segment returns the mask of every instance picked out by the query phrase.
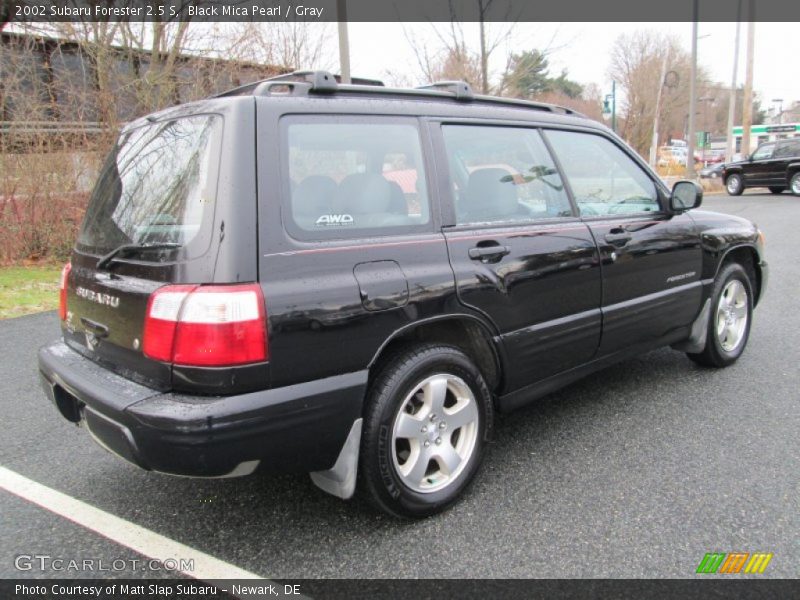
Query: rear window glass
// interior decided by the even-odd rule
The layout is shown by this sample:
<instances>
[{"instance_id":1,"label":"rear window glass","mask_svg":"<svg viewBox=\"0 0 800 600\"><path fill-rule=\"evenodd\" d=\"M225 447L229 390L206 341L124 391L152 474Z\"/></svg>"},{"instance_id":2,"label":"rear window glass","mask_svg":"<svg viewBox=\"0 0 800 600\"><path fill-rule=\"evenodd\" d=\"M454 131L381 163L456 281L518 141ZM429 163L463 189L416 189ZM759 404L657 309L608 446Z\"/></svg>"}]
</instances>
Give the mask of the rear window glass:
<instances>
[{"instance_id":1,"label":"rear window glass","mask_svg":"<svg viewBox=\"0 0 800 600\"><path fill-rule=\"evenodd\" d=\"M414 124L344 122L293 123L288 126L288 156L291 214L294 226L304 235L312 237L346 237L356 230L359 235L393 233L425 226L431 220L418 130Z\"/></svg>"},{"instance_id":2,"label":"rear window glass","mask_svg":"<svg viewBox=\"0 0 800 600\"><path fill-rule=\"evenodd\" d=\"M122 135L106 161L92 195L77 245L80 250L96 254L106 253L124 244L153 244L166 243L187 245L198 235L206 213L211 213L216 193L215 169L213 164L212 139L220 133L222 119L218 116L201 115L160 122L135 129Z\"/></svg>"}]
</instances>

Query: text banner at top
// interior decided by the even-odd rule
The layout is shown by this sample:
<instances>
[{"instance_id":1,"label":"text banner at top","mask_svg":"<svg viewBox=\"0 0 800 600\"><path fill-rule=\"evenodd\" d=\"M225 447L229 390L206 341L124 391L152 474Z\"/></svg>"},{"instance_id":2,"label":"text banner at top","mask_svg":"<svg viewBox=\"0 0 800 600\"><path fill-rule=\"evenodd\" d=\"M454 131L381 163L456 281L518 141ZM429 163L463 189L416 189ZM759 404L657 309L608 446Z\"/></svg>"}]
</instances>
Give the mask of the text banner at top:
<instances>
[{"instance_id":1,"label":"text banner at top","mask_svg":"<svg viewBox=\"0 0 800 600\"><path fill-rule=\"evenodd\" d=\"M600 22L679 22L698 21L800 21L800 3L796 0L741 0L742 12L738 19L740 0L557 0L408 0L2 0L2 22L159 21L238 22L275 22L279 21L332 22L345 20L352 22L566 22L577 21Z\"/></svg>"}]
</instances>

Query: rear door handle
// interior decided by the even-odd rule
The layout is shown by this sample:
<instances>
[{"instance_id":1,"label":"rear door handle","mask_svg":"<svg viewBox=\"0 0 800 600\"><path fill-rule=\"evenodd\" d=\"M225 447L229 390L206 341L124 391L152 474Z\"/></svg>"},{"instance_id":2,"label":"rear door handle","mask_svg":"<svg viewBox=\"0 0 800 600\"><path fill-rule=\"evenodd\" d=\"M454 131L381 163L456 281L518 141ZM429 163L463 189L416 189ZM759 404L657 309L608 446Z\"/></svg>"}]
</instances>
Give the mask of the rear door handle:
<instances>
[{"instance_id":1,"label":"rear door handle","mask_svg":"<svg viewBox=\"0 0 800 600\"><path fill-rule=\"evenodd\" d=\"M85 329L89 330L98 338L103 338L108 337L109 333L108 327L104 325L97 322L91 320L85 317L81 317L80 320L83 325Z\"/></svg>"},{"instance_id":2,"label":"rear door handle","mask_svg":"<svg viewBox=\"0 0 800 600\"><path fill-rule=\"evenodd\" d=\"M504 256L509 254L510 250L507 246L495 245L491 245L489 246L478 246L469 249L468 253L470 258L474 260L479 260L483 262L491 262L500 260Z\"/></svg>"},{"instance_id":3,"label":"rear door handle","mask_svg":"<svg viewBox=\"0 0 800 600\"><path fill-rule=\"evenodd\" d=\"M632 240L632 235L627 232L622 232L620 233L610 233L604 236L605 241L610 244L614 246L619 247L623 246Z\"/></svg>"}]
</instances>

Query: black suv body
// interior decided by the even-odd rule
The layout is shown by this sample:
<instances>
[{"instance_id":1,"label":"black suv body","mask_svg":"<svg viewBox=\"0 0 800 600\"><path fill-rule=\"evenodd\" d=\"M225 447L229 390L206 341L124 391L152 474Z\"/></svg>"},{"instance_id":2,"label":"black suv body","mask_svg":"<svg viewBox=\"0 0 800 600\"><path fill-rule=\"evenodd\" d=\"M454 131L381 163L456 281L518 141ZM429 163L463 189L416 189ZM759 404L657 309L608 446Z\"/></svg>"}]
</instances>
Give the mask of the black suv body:
<instances>
[{"instance_id":1,"label":"black suv body","mask_svg":"<svg viewBox=\"0 0 800 600\"><path fill-rule=\"evenodd\" d=\"M83 424L100 445L144 469L189 476L229 477L261 470L306 470L321 488L347 499L355 492L356 475L379 506L398 515L423 516L444 508L458 496L475 473L491 429L492 411L516 408L604 366L660 346L673 345L703 365L724 366L736 360L746 345L752 313L768 279L760 232L745 219L696 210L702 195L691 182L678 183L672 193L622 141L601 125L557 107L474 96L463 83L422 90L399 90L330 84L329 75L315 73L307 81L270 81L152 115L128 125L102 172L62 285L62 340L40 350L39 363L45 391L67 420Z\"/></svg>"},{"instance_id":2,"label":"black suv body","mask_svg":"<svg viewBox=\"0 0 800 600\"><path fill-rule=\"evenodd\" d=\"M752 154L742 161L726 164L722 174L729 195L740 195L745 189L755 187L767 187L773 193L781 193L788 189L795 195L800 195L800 138L791 138L761 144Z\"/></svg>"}]
</instances>

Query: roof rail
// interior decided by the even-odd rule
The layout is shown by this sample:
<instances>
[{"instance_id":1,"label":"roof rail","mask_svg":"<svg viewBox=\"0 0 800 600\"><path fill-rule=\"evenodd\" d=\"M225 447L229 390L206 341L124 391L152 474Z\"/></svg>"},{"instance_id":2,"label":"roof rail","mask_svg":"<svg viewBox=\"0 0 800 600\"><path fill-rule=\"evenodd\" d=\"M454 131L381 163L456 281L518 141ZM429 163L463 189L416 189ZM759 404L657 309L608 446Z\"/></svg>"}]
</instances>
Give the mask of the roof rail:
<instances>
[{"instance_id":1,"label":"roof rail","mask_svg":"<svg viewBox=\"0 0 800 600\"><path fill-rule=\"evenodd\" d=\"M439 81L436 82L417 87L416 89L423 90L430 90L447 91L453 93L457 100L465 101L469 101L473 100L475 96L471 87L467 82L461 81Z\"/></svg>"},{"instance_id":2,"label":"roof rail","mask_svg":"<svg viewBox=\"0 0 800 600\"><path fill-rule=\"evenodd\" d=\"M586 115L572 109L559 105L523 99L512 98L483 95L479 95L474 99L486 102L491 103L515 106L519 106L525 108L532 108L540 110L544 110L555 113L560 113L572 116L576 116L586 118Z\"/></svg>"},{"instance_id":3,"label":"roof rail","mask_svg":"<svg viewBox=\"0 0 800 600\"><path fill-rule=\"evenodd\" d=\"M498 97L486 95L476 95L469 84L463 81L441 81L413 88L385 88L382 82L375 80L354 80L370 82L366 84L340 84L339 77L326 71L294 71L242 86L214 96L219 97L239 95L250 95L267 96L271 95L290 96L306 96L312 93L326 94L394 96L399 98L408 97L450 99L459 102L475 102L526 108L581 117L586 116L569 108L551 104L522 99Z\"/></svg>"}]
</instances>

